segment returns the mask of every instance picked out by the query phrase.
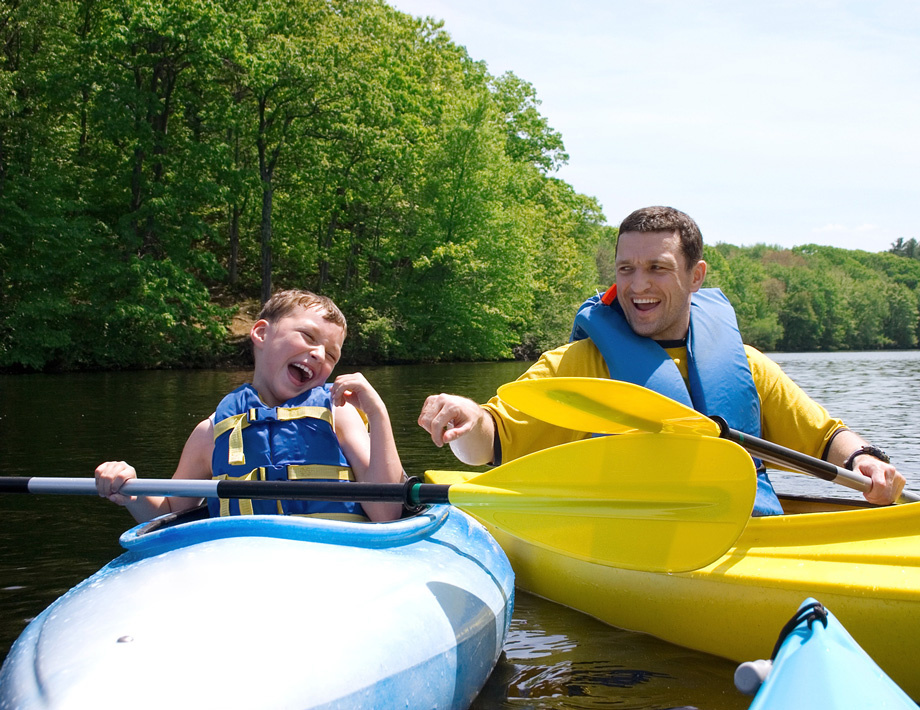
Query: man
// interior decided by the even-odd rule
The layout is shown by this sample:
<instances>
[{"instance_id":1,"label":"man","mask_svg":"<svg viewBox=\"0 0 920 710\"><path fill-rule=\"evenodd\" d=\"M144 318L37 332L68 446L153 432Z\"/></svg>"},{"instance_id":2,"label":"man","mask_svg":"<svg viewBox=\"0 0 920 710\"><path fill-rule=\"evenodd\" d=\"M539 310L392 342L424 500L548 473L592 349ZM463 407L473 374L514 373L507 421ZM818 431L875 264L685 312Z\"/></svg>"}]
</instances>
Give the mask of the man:
<instances>
[{"instance_id":1,"label":"man","mask_svg":"<svg viewBox=\"0 0 920 710\"><path fill-rule=\"evenodd\" d=\"M876 504L890 504L898 498L906 481L879 448L871 446L812 400L766 356L741 342L733 309L719 289L701 289L707 271L700 230L688 215L669 207L649 207L633 212L621 223L615 258L616 282L603 298L586 301L576 317L573 342L544 354L520 379L551 377L608 377L645 386L691 406L705 414L723 416L733 428L857 471L872 481L865 499ZM507 405L496 395L483 407L464 397L444 393L427 398L418 421L439 447L447 442L458 459L470 465L500 464L534 451L591 436L545 423ZM765 472L760 466L754 515L782 514L781 507Z\"/></svg>"}]
</instances>

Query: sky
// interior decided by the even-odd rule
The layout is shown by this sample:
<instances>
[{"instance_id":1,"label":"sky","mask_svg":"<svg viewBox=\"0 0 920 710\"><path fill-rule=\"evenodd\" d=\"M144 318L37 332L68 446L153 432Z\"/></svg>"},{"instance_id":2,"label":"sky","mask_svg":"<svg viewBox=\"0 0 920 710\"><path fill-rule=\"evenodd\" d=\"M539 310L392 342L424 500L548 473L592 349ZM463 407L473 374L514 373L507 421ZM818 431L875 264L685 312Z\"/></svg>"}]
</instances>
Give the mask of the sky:
<instances>
[{"instance_id":1,"label":"sky","mask_svg":"<svg viewBox=\"0 0 920 710\"><path fill-rule=\"evenodd\" d=\"M450 36L495 77L510 71L534 86L546 120L563 138L570 161L555 174L580 192L598 198L609 224L615 226L636 207L670 204L695 218L707 243L798 245L817 244L885 252L897 238L920 240L916 209L920 207L920 1L906 0L389 0L389 4L410 15L439 18Z\"/></svg>"}]
</instances>

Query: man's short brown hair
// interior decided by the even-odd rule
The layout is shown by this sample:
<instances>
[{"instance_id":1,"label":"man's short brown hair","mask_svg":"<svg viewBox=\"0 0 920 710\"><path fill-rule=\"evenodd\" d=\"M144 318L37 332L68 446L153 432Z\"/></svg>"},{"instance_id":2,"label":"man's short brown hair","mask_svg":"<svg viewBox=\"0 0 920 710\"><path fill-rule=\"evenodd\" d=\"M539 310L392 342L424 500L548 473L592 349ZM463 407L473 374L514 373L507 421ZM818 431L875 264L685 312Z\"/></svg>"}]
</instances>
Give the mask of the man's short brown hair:
<instances>
[{"instance_id":1,"label":"man's short brown hair","mask_svg":"<svg viewBox=\"0 0 920 710\"><path fill-rule=\"evenodd\" d=\"M619 235L628 232L678 232L681 244L681 250L687 261L687 269L691 268L703 258L703 242L701 232L695 221L686 214L674 208L665 206L654 206L640 209L633 212L622 221L619 228Z\"/></svg>"}]
</instances>

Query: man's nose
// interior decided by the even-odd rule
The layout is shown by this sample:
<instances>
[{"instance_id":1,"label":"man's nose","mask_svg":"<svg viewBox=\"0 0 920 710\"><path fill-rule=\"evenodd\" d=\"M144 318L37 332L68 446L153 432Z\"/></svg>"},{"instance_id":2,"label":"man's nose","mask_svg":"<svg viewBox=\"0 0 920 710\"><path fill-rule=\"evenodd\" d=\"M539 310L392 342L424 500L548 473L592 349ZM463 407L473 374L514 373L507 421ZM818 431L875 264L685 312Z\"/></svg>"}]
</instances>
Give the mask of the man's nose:
<instances>
[{"instance_id":1,"label":"man's nose","mask_svg":"<svg viewBox=\"0 0 920 710\"><path fill-rule=\"evenodd\" d=\"M650 275L644 270L637 270L634 275L632 286L633 291L640 293L648 289L651 283Z\"/></svg>"}]
</instances>

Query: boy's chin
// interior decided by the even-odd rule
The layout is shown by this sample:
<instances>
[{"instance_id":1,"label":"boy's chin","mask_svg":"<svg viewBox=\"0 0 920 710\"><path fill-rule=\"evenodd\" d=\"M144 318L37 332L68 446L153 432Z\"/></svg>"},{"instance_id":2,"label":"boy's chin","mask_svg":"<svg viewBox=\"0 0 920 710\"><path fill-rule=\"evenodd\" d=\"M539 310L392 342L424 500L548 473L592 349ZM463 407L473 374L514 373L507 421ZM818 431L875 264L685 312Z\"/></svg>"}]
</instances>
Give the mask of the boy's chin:
<instances>
[{"instance_id":1,"label":"boy's chin","mask_svg":"<svg viewBox=\"0 0 920 710\"><path fill-rule=\"evenodd\" d=\"M285 399L290 399L299 396L312 389L322 384L315 378L309 381L300 383L289 382L285 390L289 395Z\"/></svg>"}]
</instances>

